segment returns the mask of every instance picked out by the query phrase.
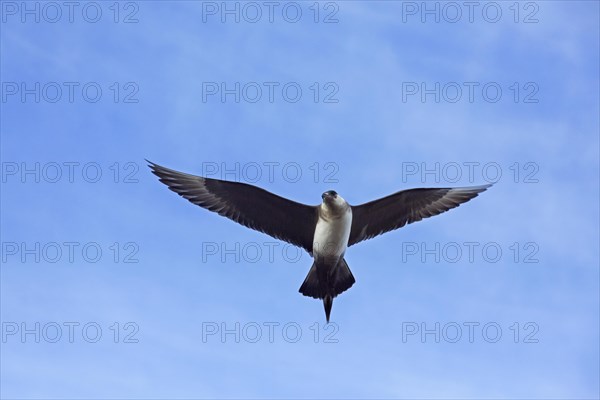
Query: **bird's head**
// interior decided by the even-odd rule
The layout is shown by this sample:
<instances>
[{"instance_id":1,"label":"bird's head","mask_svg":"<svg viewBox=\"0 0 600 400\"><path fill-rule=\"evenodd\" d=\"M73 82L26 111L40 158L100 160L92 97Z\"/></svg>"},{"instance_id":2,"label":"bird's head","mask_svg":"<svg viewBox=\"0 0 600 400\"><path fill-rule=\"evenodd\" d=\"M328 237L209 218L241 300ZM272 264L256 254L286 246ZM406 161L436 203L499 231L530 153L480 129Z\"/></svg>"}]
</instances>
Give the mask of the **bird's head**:
<instances>
[{"instance_id":1,"label":"bird's head","mask_svg":"<svg viewBox=\"0 0 600 400\"><path fill-rule=\"evenodd\" d=\"M347 204L345 200L333 190L329 190L322 194L323 204L324 208L332 210L337 211L345 210Z\"/></svg>"},{"instance_id":2,"label":"bird's head","mask_svg":"<svg viewBox=\"0 0 600 400\"><path fill-rule=\"evenodd\" d=\"M338 195L335 191L331 190L330 190L323 193L322 196L323 201L328 201L335 200L336 197L338 197Z\"/></svg>"}]
</instances>

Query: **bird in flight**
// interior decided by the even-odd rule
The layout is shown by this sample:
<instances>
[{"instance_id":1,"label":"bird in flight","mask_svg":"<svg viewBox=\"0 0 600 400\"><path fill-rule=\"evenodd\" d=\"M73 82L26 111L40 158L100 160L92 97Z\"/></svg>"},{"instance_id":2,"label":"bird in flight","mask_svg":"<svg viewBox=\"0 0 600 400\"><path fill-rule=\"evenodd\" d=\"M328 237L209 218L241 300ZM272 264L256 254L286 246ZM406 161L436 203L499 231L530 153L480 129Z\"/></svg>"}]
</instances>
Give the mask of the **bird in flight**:
<instances>
[{"instance_id":1,"label":"bird in flight","mask_svg":"<svg viewBox=\"0 0 600 400\"><path fill-rule=\"evenodd\" d=\"M355 280L344 258L347 247L423 219L440 214L472 199L492 185L451 188L419 188L400 191L383 198L355 206L349 204L333 190L322 193L322 204L314 206L306 205L284 198L252 185L192 175L176 171L148 161L151 171L170 189L192 203L219 214L247 227L264 233L304 249L313 257L314 261L310 270L299 290L305 296L323 300L327 323L329 322L333 299L353 285Z\"/></svg>"}]
</instances>

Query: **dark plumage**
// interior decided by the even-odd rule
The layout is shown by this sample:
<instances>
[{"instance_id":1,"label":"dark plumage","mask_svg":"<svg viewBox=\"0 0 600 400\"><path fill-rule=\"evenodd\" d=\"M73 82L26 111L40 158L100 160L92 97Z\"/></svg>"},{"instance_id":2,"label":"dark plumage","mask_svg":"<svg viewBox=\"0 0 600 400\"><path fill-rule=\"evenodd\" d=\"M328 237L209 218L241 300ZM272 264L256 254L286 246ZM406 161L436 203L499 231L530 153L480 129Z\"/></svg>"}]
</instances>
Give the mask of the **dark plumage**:
<instances>
[{"instance_id":1,"label":"dark plumage","mask_svg":"<svg viewBox=\"0 0 600 400\"><path fill-rule=\"evenodd\" d=\"M299 291L304 295L323 300L327 321L329 320L333 299L353 285L355 280L344 258L346 248L360 242L420 220L442 213L470 200L491 186L487 185L459 188L424 188L404 190L380 199L356 206L351 206L333 190L322 194L322 204L314 206L306 205L289 200L252 185L202 177L180 172L149 162L152 172L173 191L195 204L226 217L240 224L305 249L315 260Z\"/></svg>"}]
</instances>

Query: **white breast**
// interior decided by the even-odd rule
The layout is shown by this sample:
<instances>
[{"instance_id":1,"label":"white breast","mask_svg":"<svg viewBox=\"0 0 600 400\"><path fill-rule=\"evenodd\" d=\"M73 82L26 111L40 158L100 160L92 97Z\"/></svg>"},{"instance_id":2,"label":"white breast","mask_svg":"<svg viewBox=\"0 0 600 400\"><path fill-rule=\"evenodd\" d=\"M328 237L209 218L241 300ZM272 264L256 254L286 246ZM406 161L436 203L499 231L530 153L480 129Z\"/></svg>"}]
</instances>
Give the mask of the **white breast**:
<instances>
[{"instance_id":1,"label":"white breast","mask_svg":"<svg viewBox=\"0 0 600 400\"><path fill-rule=\"evenodd\" d=\"M316 227L313 242L313 254L316 259L320 258L335 259L339 258L345 253L350 235L352 220L352 213L349 207L348 211L338 218L333 218L329 219L319 218Z\"/></svg>"}]
</instances>

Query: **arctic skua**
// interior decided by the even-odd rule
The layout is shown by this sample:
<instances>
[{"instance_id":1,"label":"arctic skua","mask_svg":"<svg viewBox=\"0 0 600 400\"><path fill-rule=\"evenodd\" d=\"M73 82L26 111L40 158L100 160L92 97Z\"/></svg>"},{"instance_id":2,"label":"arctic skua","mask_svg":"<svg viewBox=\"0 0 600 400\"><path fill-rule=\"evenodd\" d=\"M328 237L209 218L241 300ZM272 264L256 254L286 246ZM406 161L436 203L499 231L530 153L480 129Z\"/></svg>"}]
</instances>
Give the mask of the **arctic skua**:
<instances>
[{"instance_id":1,"label":"arctic skua","mask_svg":"<svg viewBox=\"0 0 600 400\"><path fill-rule=\"evenodd\" d=\"M305 249L315 260L299 290L303 295L323 300L327 322L329 322L333 299L353 285L355 280L344 258L347 247L423 219L440 214L472 199L492 185L450 188L419 188L400 191L383 198L360 205L352 206L333 190L322 193L322 204L313 206L298 203L249 184L202 177L176 171L148 161L151 171L170 189L192 203L219 214L247 227Z\"/></svg>"}]
</instances>

